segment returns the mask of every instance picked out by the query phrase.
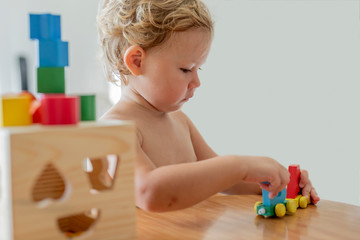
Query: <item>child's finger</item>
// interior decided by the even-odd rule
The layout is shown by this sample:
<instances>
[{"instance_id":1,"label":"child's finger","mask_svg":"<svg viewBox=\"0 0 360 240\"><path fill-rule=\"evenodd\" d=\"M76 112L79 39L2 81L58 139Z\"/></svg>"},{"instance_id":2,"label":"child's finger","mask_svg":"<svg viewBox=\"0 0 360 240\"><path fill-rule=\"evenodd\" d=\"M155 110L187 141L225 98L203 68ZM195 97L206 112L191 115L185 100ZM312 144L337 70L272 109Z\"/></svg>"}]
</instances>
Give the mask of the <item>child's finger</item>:
<instances>
[{"instance_id":1,"label":"child's finger","mask_svg":"<svg viewBox=\"0 0 360 240\"><path fill-rule=\"evenodd\" d=\"M300 179L299 186L300 188L304 188L309 181L309 175L307 170L301 170Z\"/></svg>"},{"instance_id":2,"label":"child's finger","mask_svg":"<svg viewBox=\"0 0 360 240\"><path fill-rule=\"evenodd\" d=\"M269 192L269 198L272 199L281 191L276 190L279 188L275 186L278 186L280 181L278 179L271 182L267 181L263 182L260 183L260 187L265 190Z\"/></svg>"},{"instance_id":3,"label":"child's finger","mask_svg":"<svg viewBox=\"0 0 360 240\"><path fill-rule=\"evenodd\" d=\"M307 181L309 182L305 185L306 186L302 188L302 195L308 198L309 198L309 195L312 189L312 185L310 181Z\"/></svg>"},{"instance_id":4,"label":"child's finger","mask_svg":"<svg viewBox=\"0 0 360 240\"><path fill-rule=\"evenodd\" d=\"M288 170L287 169L285 173L281 175L281 184L284 186L281 188L285 188L288 184L290 181L290 174Z\"/></svg>"},{"instance_id":5,"label":"child's finger","mask_svg":"<svg viewBox=\"0 0 360 240\"><path fill-rule=\"evenodd\" d=\"M311 199L313 204L315 204L320 201L320 197L319 197L317 192L316 192L315 188L312 188L310 192Z\"/></svg>"},{"instance_id":6,"label":"child's finger","mask_svg":"<svg viewBox=\"0 0 360 240\"><path fill-rule=\"evenodd\" d=\"M278 195L278 192L269 192L269 198L272 199Z\"/></svg>"},{"instance_id":7,"label":"child's finger","mask_svg":"<svg viewBox=\"0 0 360 240\"><path fill-rule=\"evenodd\" d=\"M273 182L267 181L262 182L260 183L260 187L265 190L270 192L273 191L274 187L274 185L278 184L277 182L279 181L271 181Z\"/></svg>"}]
</instances>

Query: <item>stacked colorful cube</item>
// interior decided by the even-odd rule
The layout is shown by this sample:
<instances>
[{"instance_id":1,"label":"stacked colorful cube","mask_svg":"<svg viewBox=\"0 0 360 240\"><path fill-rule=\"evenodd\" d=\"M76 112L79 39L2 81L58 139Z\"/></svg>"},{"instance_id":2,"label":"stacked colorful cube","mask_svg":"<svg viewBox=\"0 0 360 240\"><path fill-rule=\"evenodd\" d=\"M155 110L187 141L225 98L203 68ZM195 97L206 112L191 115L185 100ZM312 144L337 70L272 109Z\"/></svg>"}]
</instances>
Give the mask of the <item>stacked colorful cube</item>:
<instances>
[{"instance_id":1,"label":"stacked colorful cube","mask_svg":"<svg viewBox=\"0 0 360 240\"><path fill-rule=\"evenodd\" d=\"M37 41L37 89L39 93L43 93L41 99L40 116L41 114L40 122L45 125L60 124L76 124L79 120L79 98L76 96L69 96L65 95L65 66L68 66L68 42L61 41L61 24L59 15L45 14L30 14L30 38Z\"/></svg>"},{"instance_id":2,"label":"stacked colorful cube","mask_svg":"<svg viewBox=\"0 0 360 240\"><path fill-rule=\"evenodd\" d=\"M39 102L31 93L25 92L18 94L9 94L0 96L0 126L10 126L29 125L33 123L40 123L45 125L64 124L74 124L78 123L79 119L83 121L90 121L95 120L96 116L95 107L95 95L71 96L65 94L65 67L69 65L68 42L61 40L61 20L59 15L45 14L30 14L30 39L37 40L37 91L42 94Z\"/></svg>"}]
</instances>

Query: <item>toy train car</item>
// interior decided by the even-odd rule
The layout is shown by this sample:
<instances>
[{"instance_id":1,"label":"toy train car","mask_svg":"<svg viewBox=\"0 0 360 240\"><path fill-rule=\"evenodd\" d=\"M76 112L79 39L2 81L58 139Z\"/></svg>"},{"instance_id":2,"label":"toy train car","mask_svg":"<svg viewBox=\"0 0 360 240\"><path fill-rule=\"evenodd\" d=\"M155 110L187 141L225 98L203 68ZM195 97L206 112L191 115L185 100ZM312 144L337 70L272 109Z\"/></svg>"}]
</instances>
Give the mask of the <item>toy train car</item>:
<instances>
[{"instance_id":1,"label":"toy train car","mask_svg":"<svg viewBox=\"0 0 360 240\"><path fill-rule=\"evenodd\" d=\"M301 196L299 184L300 174L300 169L299 165L294 164L289 166L290 177L290 181L286 188L283 189L277 196L272 199L269 198L269 192L263 189L262 192L263 202L255 202L254 210L256 214L266 217L274 217L272 216L282 217L286 214L292 215L296 212L298 207L306 208L310 201L310 197Z\"/></svg>"},{"instance_id":2,"label":"toy train car","mask_svg":"<svg viewBox=\"0 0 360 240\"><path fill-rule=\"evenodd\" d=\"M269 198L269 192L263 189L262 192L263 198L263 202L259 202L255 203L254 209L257 214L266 217L274 217L272 216L282 217L286 214L293 214L296 212L297 208L297 204L295 199L286 199L286 196L287 192L285 187L277 196L272 199Z\"/></svg>"}]
</instances>

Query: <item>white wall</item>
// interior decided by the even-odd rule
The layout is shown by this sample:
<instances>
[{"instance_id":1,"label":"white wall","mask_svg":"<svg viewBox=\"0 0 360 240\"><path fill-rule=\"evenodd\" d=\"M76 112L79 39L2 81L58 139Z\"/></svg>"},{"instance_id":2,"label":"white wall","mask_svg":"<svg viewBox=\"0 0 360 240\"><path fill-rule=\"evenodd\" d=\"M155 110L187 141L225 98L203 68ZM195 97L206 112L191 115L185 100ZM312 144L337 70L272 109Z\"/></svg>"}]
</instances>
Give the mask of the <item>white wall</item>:
<instances>
[{"instance_id":1,"label":"white wall","mask_svg":"<svg viewBox=\"0 0 360 240\"><path fill-rule=\"evenodd\" d=\"M236 0L219 1L213 0L205 0L212 12L216 21L215 36L211 53L201 73L202 86L197 91L194 98L184 107L185 112L190 116L210 145L220 154L246 154L271 156L287 166L292 163L299 163L302 168L309 170L312 181L322 198L355 204L359 204L360 140L360 40L359 1L329 0L276 1Z\"/></svg>"},{"instance_id":2,"label":"white wall","mask_svg":"<svg viewBox=\"0 0 360 240\"><path fill-rule=\"evenodd\" d=\"M350 0L284 0L280 1L268 0L204 0L210 7L216 22L216 31L211 53L201 73L202 85L194 97L184 108L212 147L220 154L246 154L271 156L285 165L298 162L303 169L308 169L312 180L322 198L355 204L359 204L360 186L360 138L359 79L360 49L359 2ZM48 12L62 14L62 39L70 43L70 65L67 69L66 89L67 93L81 93L96 92L101 103L98 112L98 116L109 107L107 100L107 84L103 78L101 66L97 59L97 38L95 24L97 0L0 0L0 93L20 90L16 68L16 56L21 53L26 55L31 61L28 66L32 71L32 89L35 90L35 62L35 44L28 39L28 12Z\"/></svg>"}]
</instances>

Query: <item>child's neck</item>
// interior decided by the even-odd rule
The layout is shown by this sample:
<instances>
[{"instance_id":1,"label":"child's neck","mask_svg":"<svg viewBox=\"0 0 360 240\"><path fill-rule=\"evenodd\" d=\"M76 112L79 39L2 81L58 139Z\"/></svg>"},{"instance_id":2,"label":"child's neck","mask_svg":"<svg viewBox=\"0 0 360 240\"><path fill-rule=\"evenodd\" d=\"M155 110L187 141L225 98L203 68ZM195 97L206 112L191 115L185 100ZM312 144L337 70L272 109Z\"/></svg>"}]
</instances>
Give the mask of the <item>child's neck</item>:
<instances>
[{"instance_id":1,"label":"child's neck","mask_svg":"<svg viewBox=\"0 0 360 240\"><path fill-rule=\"evenodd\" d=\"M128 104L135 108L139 111L146 112L151 115L159 117L162 117L167 116L167 112L165 112L161 111L155 107L150 103L142 96L137 92L128 88L122 91L122 93L121 98L119 103L122 104Z\"/></svg>"}]
</instances>

